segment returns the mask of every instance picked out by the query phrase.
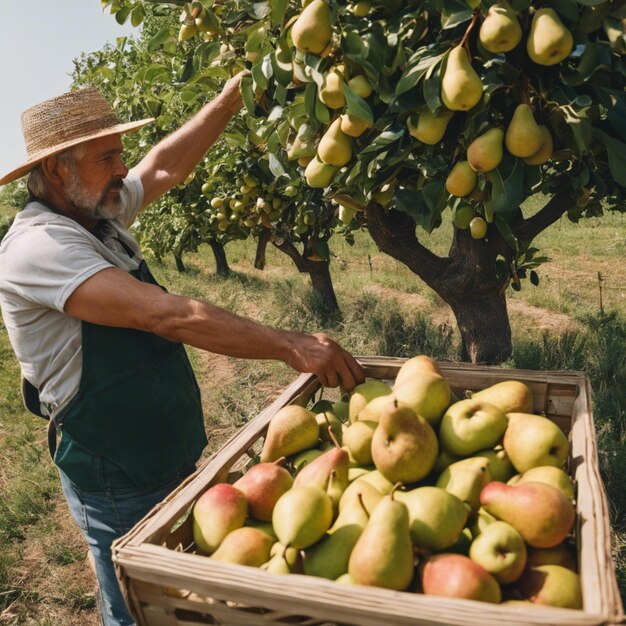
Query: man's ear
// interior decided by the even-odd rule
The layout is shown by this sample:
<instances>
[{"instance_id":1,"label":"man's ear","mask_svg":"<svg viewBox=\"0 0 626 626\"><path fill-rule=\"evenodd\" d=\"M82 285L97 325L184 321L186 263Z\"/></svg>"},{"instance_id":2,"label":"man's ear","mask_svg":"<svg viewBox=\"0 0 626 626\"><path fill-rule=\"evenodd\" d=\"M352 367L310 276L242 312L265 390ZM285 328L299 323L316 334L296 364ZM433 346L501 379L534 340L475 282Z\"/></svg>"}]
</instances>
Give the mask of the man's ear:
<instances>
[{"instance_id":1,"label":"man's ear","mask_svg":"<svg viewBox=\"0 0 626 626\"><path fill-rule=\"evenodd\" d=\"M41 163L41 167L44 174L49 181L54 184L59 184L63 182L63 177L60 171L61 165L59 161L56 156L52 156L44 159Z\"/></svg>"}]
</instances>

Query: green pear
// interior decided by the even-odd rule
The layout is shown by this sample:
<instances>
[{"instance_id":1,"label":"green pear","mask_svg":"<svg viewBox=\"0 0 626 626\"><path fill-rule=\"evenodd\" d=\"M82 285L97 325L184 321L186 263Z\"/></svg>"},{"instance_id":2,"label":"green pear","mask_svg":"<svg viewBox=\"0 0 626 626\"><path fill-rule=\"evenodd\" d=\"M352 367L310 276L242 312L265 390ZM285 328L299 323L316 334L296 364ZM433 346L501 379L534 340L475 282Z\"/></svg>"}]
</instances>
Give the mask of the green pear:
<instances>
[{"instance_id":1,"label":"green pear","mask_svg":"<svg viewBox=\"0 0 626 626\"><path fill-rule=\"evenodd\" d=\"M430 425L421 415L417 415L413 409L395 402L388 407L382 414L373 436L371 447L372 456L375 466L390 482L408 484L416 482L428 475L434 466L438 453L438 440L434 430Z\"/></svg>"},{"instance_id":2,"label":"green pear","mask_svg":"<svg viewBox=\"0 0 626 626\"><path fill-rule=\"evenodd\" d=\"M410 533L413 544L419 548L435 552L443 551L453 545L458 539L468 519L469 509L460 499L441 488L430 486L424 486L404 492L399 490L395 492L396 499L405 504L409 513Z\"/></svg>"},{"instance_id":3,"label":"green pear","mask_svg":"<svg viewBox=\"0 0 626 626\"><path fill-rule=\"evenodd\" d=\"M279 497L293 485L293 479L289 471L280 465L279 461L272 463L259 463L253 466L235 482L233 486L240 490L247 498L249 515L261 521L271 521L273 508Z\"/></svg>"},{"instance_id":4,"label":"green pear","mask_svg":"<svg viewBox=\"0 0 626 626\"><path fill-rule=\"evenodd\" d=\"M439 453L433 469L434 474L438 476L450 465L455 462L461 460L462 457L453 454L441 446L440 445Z\"/></svg>"},{"instance_id":5,"label":"green pear","mask_svg":"<svg viewBox=\"0 0 626 626\"><path fill-rule=\"evenodd\" d=\"M517 157L522 158L528 157L537 152L543 144L544 140L544 136L535 120L532 110L528 104L522 103L516 107L514 113L505 133L505 145L510 154Z\"/></svg>"},{"instance_id":6,"label":"green pear","mask_svg":"<svg viewBox=\"0 0 626 626\"><path fill-rule=\"evenodd\" d=\"M563 24L557 13L552 8L541 8L534 13L529 34L527 40L527 52L532 61L539 65L550 66L561 62L569 56L573 47L573 35Z\"/></svg>"},{"instance_id":7,"label":"green pear","mask_svg":"<svg viewBox=\"0 0 626 626\"><path fill-rule=\"evenodd\" d=\"M407 127L411 136L423 143L429 145L434 145L440 142L445 134L449 121L453 118L454 112L443 108L440 112L435 114L429 109L424 109L416 115L410 116L407 120Z\"/></svg>"},{"instance_id":8,"label":"green pear","mask_svg":"<svg viewBox=\"0 0 626 626\"><path fill-rule=\"evenodd\" d=\"M349 417L349 402L342 399L332 404L332 410L335 415L344 423L348 421Z\"/></svg>"},{"instance_id":9,"label":"green pear","mask_svg":"<svg viewBox=\"0 0 626 626\"><path fill-rule=\"evenodd\" d=\"M334 580L340 576L348 572L348 564L352 550L363 531L364 527L358 524L346 524L338 528L332 534L328 534L315 544L307 549L304 555L303 566L305 574Z\"/></svg>"},{"instance_id":10,"label":"green pear","mask_svg":"<svg viewBox=\"0 0 626 626\"><path fill-rule=\"evenodd\" d=\"M576 515L572 502L558 489L545 483L531 482L519 485L510 485L494 481L484 487L480 495L480 504L489 513L498 519L507 522L520 533L528 545L540 548L554 547L563 541L572 529Z\"/></svg>"},{"instance_id":11,"label":"green pear","mask_svg":"<svg viewBox=\"0 0 626 626\"><path fill-rule=\"evenodd\" d=\"M212 559L224 562L259 567L268 561L270 557L270 550L275 541L275 539L259 529L245 526L232 531L225 537L220 545L217 549L211 556Z\"/></svg>"},{"instance_id":12,"label":"green pear","mask_svg":"<svg viewBox=\"0 0 626 626\"><path fill-rule=\"evenodd\" d=\"M504 413L494 405L472 398L459 401L451 405L446 411L442 418L439 431L439 440L443 447L453 454L461 456L468 456L482 449L494 447L501 438L508 426L508 421Z\"/></svg>"},{"instance_id":13,"label":"green pear","mask_svg":"<svg viewBox=\"0 0 626 626\"><path fill-rule=\"evenodd\" d=\"M457 497L468 505L472 511L477 511L480 506L480 496L481 492L490 481L489 464L488 460L483 457L470 457L451 464L444 470L437 480L436 486L444 489Z\"/></svg>"},{"instance_id":14,"label":"green pear","mask_svg":"<svg viewBox=\"0 0 626 626\"><path fill-rule=\"evenodd\" d=\"M354 580L352 578L349 573L345 573L336 579L335 582L339 583L340 584L346 584L351 585L356 584ZM360 4L366 0L361 0L363 1L358 4Z\"/></svg>"},{"instance_id":15,"label":"green pear","mask_svg":"<svg viewBox=\"0 0 626 626\"><path fill-rule=\"evenodd\" d=\"M445 106L452 111L466 111L474 107L482 99L483 84L472 66L467 52L463 46L459 45L450 51L441 84L441 97Z\"/></svg>"},{"instance_id":16,"label":"green pear","mask_svg":"<svg viewBox=\"0 0 626 626\"><path fill-rule=\"evenodd\" d=\"M468 526L472 535L472 540L479 536L485 529L490 524L498 520L484 509L481 506L472 516Z\"/></svg>"},{"instance_id":17,"label":"green pear","mask_svg":"<svg viewBox=\"0 0 626 626\"><path fill-rule=\"evenodd\" d=\"M357 414L357 422L362 421L378 423L380 419L380 416L385 408L387 408L389 404L393 403L393 397L389 394L374 398Z\"/></svg>"},{"instance_id":18,"label":"green pear","mask_svg":"<svg viewBox=\"0 0 626 626\"><path fill-rule=\"evenodd\" d=\"M316 155L317 151L317 146L319 141L319 137L315 136L310 139L303 140L299 132L287 151L287 156L289 160L295 160L304 157L312 157Z\"/></svg>"},{"instance_id":19,"label":"green pear","mask_svg":"<svg viewBox=\"0 0 626 626\"><path fill-rule=\"evenodd\" d=\"M351 422L357 421L360 411L372 400L377 397L391 394L391 387L384 381L376 379L368 379L365 382L355 386L350 394L349 405L349 418Z\"/></svg>"},{"instance_id":20,"label":"green pear","mask_svg":"<svg viewBox=\"0 0 626 626\"><path fill-rule=\"evenodd\" d=\"M303 572L302 556L301 551L295 548L284 546L277 541L272 547L270 551L270 559L259 568L273 574L284 575Z\"/></svg>"},{"instance_id":21,"label":"green pear","mask_svg":"<svg viewBox=\"0 0 626 626\"><path fill-rule=\"evenodd\" d=\"M217 483L207 489L194 504L192 512L193 524L193 535L196 546L201 552L209 554L215 552L225 537L234 530L243 526L246 520L248 507L245 495L238 489L227 483Z\"/></svg>"},{"instance_id":22,"label":"green pear","mask_svg":"<svg viewBox=\"0 0 626 626\"><path fill-rule=\"evenodd\" d=\"M539 128L543 138L543 142L540 148L530 156L523 159L524 163L531 165L542 165L551 159L554 147L551 133L545 125L540 125Z\"/></svg>"},{"instance_id":23,"label":"green pear","mask_svg":"<svg viewBox=\"0 0 626 626\"><path fill-rule=\"evenodd\" d=\"M315 418L315 414L305 408L292 404L279 409L270 421L261 454L261 462L272 462L284 456L289 456L310 448L316 445L319 439L319 426Z\"/></svg>"},{"instance_id":24,"label":"green pear","mask_svg":"<svg viewBox=\"0 0 626 626\"><path fill-rule=\"evenodd\" d=\"M329 186L338 170L338 168L324 163L320 160L318 155L317 155L307 163L305 170L305 179L308 185L313 188L324 188Z\"/></svg>"},{"instance_id":25,"label":"green pear","mask_svg":"<svg viewBox=\"0 0 626 626\"><path fill-rule=\"evenodd\" d=\"M243 526L255 528L264 532L271 537L276 541L277 539L271 523L271 521L267 522L258 520L252 517L248 517L245 522Z\"/></svg>"},{"instance_id":26,"label":"green pear","mask_svg":"<svg viewBox=\"0 0 626 626\"><path fill-rule=\"evenodd\" d=\"M301 485L293 487L279 498L274 508L272 522L275 531L280 542L284 545L300 549L304 549L312 545L321 539L331 526L333 519L333 506L330 498L325 491L314 485Z\"/></svg>"},{"instance_id":27,"label":"green pear","mask_svg":"<svg viewBox=\"0 0 626 626\"><path fill-rule=\"evenodd\" d=\"M527 565L529 568L544 565L559 565L567 568L575 572L577 571L577 561L575 551L565 541L551 548L530 548L528 551Z\"/></svg>"},{"instance_id":28,"label":"green pear","mask_svg":"<svg viewBox=\"0 0 626 626\"><path fill-rule=\"evenodd\" d=\"M367 78L363 75L357 75L350 79L347 84L350 89L357 95L364 99L370 96L372 92L372 87Z\"/></svg>"},{"instance_id":29,"label":"green pear","mask_svg":"<svg viewBox=\"0 0 626 626\"><path fill-rule=\"evenodd\" d=\"M363 481L357 481L348 487L342 496L339 506L339 513L328 533L331 534L346 525L357 525L363 528L366 526L371 514L384 495L371 485Z\"/></svg>"},{"instance_id":30,"label":"green pear","mask_svg":"<svg viewBox=\"0 0 626 626\"><path fill-rule=\"evenodd\" d=\"M510 6L505 0L500 0L489 8L487 15L480 28L479 35L479 39L485 49L492 53L505 53L514 49L520 43L522 36L522 29L515 13Z\"/></svg>"},{"instance_id":31,"label":"green pear","mask_svg":"<svg viewBox=\"0 0 626 626\"><path fill-rule=\"evenodd\" d=\"M348 472L349 482L351 483L355 481L359 478L363 476L374 469L375 469L373 465L369 466L358 466L350 467Z\"/></svg>"},{"instance_id":32,"label":"green pear","mask_svg":"<svg viewBox=\"0 0 626 626\"><path fill-rule=\"evenodd\" d=\"M375 487L379 491L385 495L391 494L395 483L390 482L380 471L376 469L362 476L358 480L366 482Z\"/></svg>"},{"instance_id":33,"label":"green pear","mask_svg":"<svg viewBox=\"0 0 626 626\"><path fill-rule=\"evenodd\" d=\"M332 36L332 30L329 5L323 0L311 0L311 2L304 8L291 29L291 36L294 46L301 52L310 52L314 54L319 54L327 47L331 40Z\"/></svg>"},{"instance_id":34,"label":"green pear","mask_svg":"<svg viewBox=\"0 0 626 626\"><path fill-rule=\"evenodd\" d=\"M326 410L316 414L316 420L320 429L320 441L332 441L333 437L341 446L343 434L343 422L330 410Z\"/></svg>"},{"instance_id":35,"label":"green pear","mask_svg":"<svg viewBox=\"0 0 626 626\"><path fill-rule=\"evenodd\" d=\"M567 568L557 565L543 565L528 569L519 581L519 587L524 598L528 599L537 604L561 608L578 609L583 609L581 584L579 575Z\"/></svg>"},{"instance_id":36,"label":"green pear","mask_svg":"<svg viewBox=\"0 0 626 626\"><path fill-rule=\"evenodd\" d=\"M348 572L356 584L381 587L401 591L406 589L412 580L414 568L413 550L409 528L409 517L406 505L394 499L394 491L391 494L383 497L372 513L366 526L355 544L349 559Z\"/></svg>"},{"instance_id":37,"label":"green pear","mask_svg":"<svg viewBox=\"0 0 626 626\"><path fill-rule=\"evenodd\" d=\"M345 134L341 130L341 119L340 117L332 122L322 137L318 146L318 151L317 155L320 160L327 165L338 167L342 167L348 163L352 157L352 138Z\"/></svg>"},{"instance_id":38,"label":"green pear","mask_svg":"<svg viewBox=\"0 0 626 626\"><path fill-rule=\"evenodd\" d=\"M372 126L371 123L363 119L347 113L346 113L341 116L341 121L340 130L346 135L354 138L359 137Z\"/></svg>"},{"instance_id":39,"label":"green pear","mask_svg":"<svg viewBox=\"0 0 626 626\"><path fill-rule=\"evenodd\" d=\"M477 215L473 207L469 205L462 205L457 208L453 219L453 223L456 228L463 230L467 230L471 222Z\"/></svg>"},{"instance_id":40,"label":"green pear","mask_svg":"<svg viewBox=\"0 0 626 626\"><path fill-rule=\"evenodd\" d=\"M335 69L330 69L324 77L323 83L319 93L320 100L328 107L332 109L339 109L345 107L346 101L343 89L344 81L343 74Z\"/></svg>"},{"instance_id":41,"label":"green pear","mask_svg":"<svg viewBox=\"0 0 626 626\"><path fill-rule=\"evenodd\" d=\"M510 480L515 475L515 469L502 446L497 446L496 448L487 450L480 450L471 455L473 456L486 458L489 462L489 469L491 480L506 482Z\"/></svg>"},{"instance_id":42,"label":"green pear","mask_svg":"<svg viewBox=\"0 0 626 626\"><path fill-rule=\"evenodd\" d=\"M532 388L522 381L510 380L506 380L494 384L486 388L471 394L471 398L480 399L496 406L505 414L515 412L532 413L533 409L533 395Z\"/></svg>"},{"instance_id":43,"label":"green pear","mask_svg":"<svg viewBox=\"0 0 626 626\"><path fill-rule=\"evenodd\" d=\"M398 385L405 380L420 376L425 372L433 373L442 376L442 372L434 359L426 354L420 354L406 360L400 367L395 377L394 386Z\"/></svg>"},{"instance_id":44,"label":"green pear","mask_svg":"<svg viewBox=\"0 0 626 626\"><path fill-rule=\"evenodd\" d=\"M573 481L565 471L559 467L549 466L538 466L530 469L523 473L515 484L522 484L528 482L544 482L553 486L562 491L570 500L574 500L574 488Z\"/></svg>"},{"instance_id":45,"label":"green pear","mask_svg":"<svg viewBox=\"0 0 626 626\"><path fill-rule=\"evenodd\" d=\"M498 127L490 128L490 129L472 141L467 150L467 159L470 165L475 171L485 173L496 169L502 160L503 156L503 147L504 131Z\"/></svg>"},{"instance_id":46,"label":"green pear","mask_svg":"<svg viewBox=\"0 0 626 626\"><path fill-rule=\"evenodd\" d=\"M351 456L357 464L363 466L373 464L372 451L372 439L377 426L377 422L364 421L358 420L346 428L343 435L343 443L350 452Z\"/></svg>"},{"instance_id":47,"label":"green pear","mask_svg":"<svg viewBox=\"0 0 626 626\"><path fill-rule=\"evenodd\" d=\"M434 373L424 372L422 375L403 380L394 386L392 394L399 404L408 406L417 414L423 417L433 428L437 428L443 415L450 404L451 392L450 385L444 377Z\"/></svg>"},{"instance_id":48,"label":"green pear","mask_svg":"<svg viewBox=\"0 0 626 626\"><path fill-rule=\"evenodd\" d=\"M477 172L471 167L468 161L463 160L456 163L450 171L446 179L445 186L448 193L457 197L464 197L469 195L475 188L478 180Z\"/></svg>"},{"instance_id":49,"label":"green pear","mask_svg":"<svg viewBox=\"0 0 626 626\"><path fill-rule=\"evenodd\" d=\"M390 202L394 195L395 189L395 182L389 182L384 184L379 188L373 191L371 195L372 199L379 204L384 207Z\"/></svg>"},{"instance_id":50,"label":"green pear","mask_svg":"<svg viewBox=\"0 0 626 626\"><path fill-rule=\"evenodd\" d=\"M563 467L569 452L569 443L566 436L556 423L545 417L537 415L522 413L508 413L509 423L503 439L503 444L508 456L516 470L522 474L534 467L549 465L556 467Z\"/></svg>"},{"instance_id":51,"label":"green pear","mask_svg":"<svg viewBox=\"0 0 626 626\"><path fill-rule=\"evenodd\" d=\"M468 556L483 567L494 576L500 584L509 584L517 580L522 574L525 568L527 559L527 550L522 536L511 525L501 521L495 521L484 528L480 535L472 542Z\"/></svg>"},{"instance_id":52,"label":"green pear","mask_svg":"<svg viewBox=\"0 0 626 626\"><path fill-rule=\"evenodd\" d=\"M290 463L293 468L295 472L299 472L303 466L311 462L316 458L322 455L325 452L319 448L311 448L295 455L290 458Z\"/></svg>"},{"instance_id":53,"label":"green pear","mask_svg":"<svg viewBox=\"0 0 626 626\"><path fill-rule=\"evenodd\" d=\"M429 595L476 600L497 604L501 602L501 589L495 578L480 565L464 555L449 553L440 553L428 557L419 567L421 586L424 594Z\"/></svg>"}]
</instances>

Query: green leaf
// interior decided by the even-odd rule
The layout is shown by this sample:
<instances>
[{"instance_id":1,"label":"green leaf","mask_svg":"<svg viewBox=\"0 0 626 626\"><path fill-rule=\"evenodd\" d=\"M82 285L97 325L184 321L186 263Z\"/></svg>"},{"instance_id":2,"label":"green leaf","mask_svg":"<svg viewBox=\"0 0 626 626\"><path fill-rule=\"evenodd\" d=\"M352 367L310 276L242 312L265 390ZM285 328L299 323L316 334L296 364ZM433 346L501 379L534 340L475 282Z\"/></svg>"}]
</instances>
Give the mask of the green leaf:
<instances>
[{"instance_id":1,"label":"green leaf","mask_svg":"<svg viewBox=\"0 0 626 626\"><path fill-rule=\"evenodd\" d=\"M494 222L496 227L507 244L511 249L516 250L518 246L517 240L512 231L507 221L500 215L496 214Z\"/></svg>"},{"instance_id":2,"label":"green leaf","mask_svg":"<svg viewBox=\"0 0 626 626\"><path fill-rule=\"evenodd\" d=\"M495 213L507 213L517 209L524 199L524 165L522 161L511 156L507 155L503 160L498 168L486 174L486 178L491 184L491 199Z\"/></svg>"},{"instance_id":3,"label":"green leaf","mask_svg":"<svg viewBox=\"0 0 626 626\"><path fill-rule=\"evenodd\" d=\"M256 103L253 86L253 82L251 76L246 76L241 80L240 85L240 89L242 97L243 102L246 109L250 115L254 116L256 107Z\"/></svg>"},{"instance_id":4,"label":"green leaf","mask_svg":"<svg viewBox=\"0 0 626 626\"><path fill-rule=\"evenodd\" d=\"M529 279L530 277L530 282L535 286L539 286L539 278L538 273L531 269Z\"/></svg>"},{"instance_id":5,"label":"green leaf","mask_svg":"<svg viewBox=\"0 0 626 626\"><path fill-rule=\"evenodd\" d=\"M314 104L315 108L314 118L318 120L321 124L328 124L330 121L330 113L329 109L317 97Z\"/></svg>"},{"instance_id":6,"label":"green leaf","mask_svg":"<svg viewBox=\"0 0 626 626\"><path fill-rule=\"evenodd\" d=\"M171 32L169 27L165 27L158 31L156 35L149 40L147 44L147 48L148 52L154 52L159 48L167 41L170 36Z\"/></svg>"},{"instance_id":7,"label":"green leaf","mask_svg":"<svg viewBox=\"0 0 626 626\"><path fill-rule=\"evenodd\" d=\"M131 15L131 23L134 28L138 27L142 22L145 16L145 12L143 7L140 3L132 10Z\"/></svg>"},{"instance_id":8,"label":"green leaf","mask_svg":"<svg viewBox=\"0 0 626 626\"><path fill-rule=\"evenodd\" d=\"M371 152L377 152L386 147L387 147L401 139L405 136L405 132L404 127L397 125L396 126L385 130L367 146L361 150L359 154L365 154Z\"/></svg>"},{"instance_id":9,"label":"green leaf","mask_svg":"<svg viewBox=\"0 0 626 626\"><path fill-rule=\"evenodd\" d=\"M343 85L343 89L346 100L347 108L347 113L354 116L365 120L371 124L373 124L374 120L373 114L371 109L366 101L355 93L344 83Z\"/></svg>"},{"instance_id":10,"label":"green leaf","mask_svg":"<svg viewBox=\"0 0 626 626\"><path fill-rule=\"evenodd\" d=\"M151 84L162 82L169 82L170 78L169 70L166 66L158 64L154 64L149 66L139 73L140 77L140 82Z\"/></svg>"},{"instance_id":11,"label":"green leaf","mask_svg":"<svg viewBox=\"0 0 626 626\"><path fill-rule=\"evenodd\" d=\"M288 3L288 0L271 0L270 5L270 22L272 27L281 26L284 20Z\"/></svg>"},{"instance_id":12,"label":"green leaf","mask_svg":"<svg viewBox=\"0 0 626 626\"><path fill-rule=\"evenodd\" d=\"M423 196L414 189L400 188L396 188L392 199L390 205L397 210L407 214L421 227L428 232L432 231L433 213L424 200Z\"/></svg>"},{"instance_id":13,"label":"green leaf","mask_svg":"<svg viewBox=\"0 0 626 626\"><path fill-rule=\"evenodd\" d=\"M597 128L592 129L593 136L605 144L607 150L609 165L612 174L616 182L621 186L626 187L626 144L610 136Z\"/></svg>"}]
</instances>

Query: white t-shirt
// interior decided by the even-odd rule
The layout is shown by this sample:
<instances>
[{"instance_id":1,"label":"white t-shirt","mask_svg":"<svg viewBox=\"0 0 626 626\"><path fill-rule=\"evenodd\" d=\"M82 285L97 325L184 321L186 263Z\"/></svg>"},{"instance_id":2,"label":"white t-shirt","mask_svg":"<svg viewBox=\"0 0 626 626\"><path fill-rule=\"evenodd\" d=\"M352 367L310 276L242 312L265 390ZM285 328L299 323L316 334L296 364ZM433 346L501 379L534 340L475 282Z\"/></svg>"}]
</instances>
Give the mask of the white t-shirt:
<instances>
[{"instance_id":1,"label":"white t-shirt","mask_svg":"<svg viewBox=\"0 0 626 626\"><path fill-rule=\"evenodd\" d=\"M115 220L107 220L103 225L104 236L102 241L72 219L56 213L42 204L34 201L18 214L0 246L0 307L9 338L25 378L38 388L43 411L54 417L78 392L82 370L81 321L64 313L65 303L74 290L87 279L105 268L116 267L129 271L137 269L142 258L138 243L128 231L143 203L143 188L139 177L131 172L125 179L122 194L124 214ZM118 240L123 241L134 253L132 259Z\"/></svg>"}]
</instances>

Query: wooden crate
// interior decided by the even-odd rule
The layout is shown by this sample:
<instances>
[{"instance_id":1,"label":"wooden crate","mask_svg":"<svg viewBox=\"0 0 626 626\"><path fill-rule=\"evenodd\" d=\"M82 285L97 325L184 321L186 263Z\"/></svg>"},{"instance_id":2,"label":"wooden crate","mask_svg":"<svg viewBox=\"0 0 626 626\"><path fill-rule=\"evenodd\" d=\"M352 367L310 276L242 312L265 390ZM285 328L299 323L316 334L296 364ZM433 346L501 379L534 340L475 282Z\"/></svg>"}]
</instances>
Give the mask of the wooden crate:
<instances>
[{"instance_id":1,"label":"wooden crate","mask_svg":"<svg viewBox=\"0 0 626 626\"><path fill-rule=\"evenodd\" d=\"M139 626L198 626L208 624L249 626L297 624L301 626L380 626L390 624L401 626L514 626L531 625L586 626L622 623L624 615L611 556L609 517L605 492L599 472L589 384L586 375L576 372L543 372L440 363L440 369L457 395L462 397L465 391L482 389L501 380L516 379L528 383L534 391L535 410L551 418L570 436L569 470L577 489L577 519L575 533L585 609L581 611L530 606L514 607L339 584L323 579L300 575L278 576L253 568L223 563L180 550L192 543L190 519L171 532L172 528L211 484L232 480L254 449L258 451L270 419L282 406L294 402L303 403L314 397L320 388L314 376L300 375L274 403L243 427L231 440L128 533L114 544L113 557L122 589ZM359 358L369 377L392 381L404 359L381 357Z\"/></svg>"}]
</instances>

